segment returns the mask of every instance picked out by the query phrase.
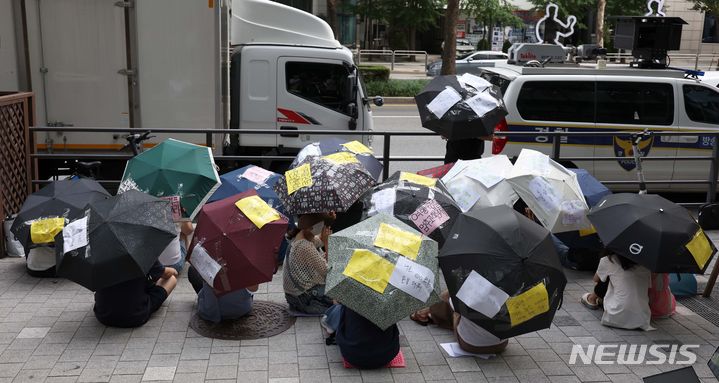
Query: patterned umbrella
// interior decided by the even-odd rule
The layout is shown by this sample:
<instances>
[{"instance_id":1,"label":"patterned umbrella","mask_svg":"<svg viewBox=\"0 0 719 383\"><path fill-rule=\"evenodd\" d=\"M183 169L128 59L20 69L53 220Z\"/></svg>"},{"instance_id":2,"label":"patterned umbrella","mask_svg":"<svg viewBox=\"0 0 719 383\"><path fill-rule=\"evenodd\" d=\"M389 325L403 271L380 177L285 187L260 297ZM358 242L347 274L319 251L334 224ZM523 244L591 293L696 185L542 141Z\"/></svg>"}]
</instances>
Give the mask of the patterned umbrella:
<instances>
[{"instance_id":1,"label":"patterned umbrella","mask_svg":"<svg viewBox=\"0 0 719 383\"><path fill-rule=\"evenodd\" d=\"M437 241L441 249L455 219L461 212L451 195L440 180L405 172L397 172L383 183L376 186L362 196L361 201L364 209L363 217L369 217L381 212L392 215L401 221Z\"/></svg>"},{"instance_id":2,"label":"patterned umbrella","mask_svg":"<svg viewBox=\"0 0 719 383\"><path fill-rule=\"evenodd\" d=\"M276 183L280 180L281 175L254 165L250 165L225 173L220 176L222 184L208 200L208 203L217 201L246 191L252 189L256 191L257 195L275 209L285 214L280 200L273 188Z\"/></svg>"},{"instance_id":3,"label":"patterned umbrella","mask_svg":"<svg viewBox=\"0 0 719 383\"><path fill-rule=\"evenodd\" d=\"M309 156L295 168L287 171L284 176L276 183L274 188L288 213L293 215L330 212L345 212L366 191L375 184L374 178L359 162L352 153L343 152L321 157Z\"/></svg>"},{"instance_id":4,"label":"patterned umbrella","mask_svg":"<svg viewBox=\"0 0 719 383\"><path fill-rule=\"evenodd\" d=\"M485 158L467 161L459 160L456 165L441 179L463 212L467 211L474 207L488 207L502 205L513 206L519 198L511 186L506 180L513 166L504 154Z\"/></svg>"},{"instance_id":5,"label":"patterned umbrella","mask_svg":"<svg viewBox=\"0 0 719 383\"><path fill-rule=\"evenodd\" d=\"M289 167L294 168L304 161L307 156L319 156L328 155L340 152L346 152L355 154L360 163L367 169L377 182L383 169L382 163L374 157L372 150L358 141L346 141L340 138L333 137L324 139L318 142L311 143L305 146L297 155L295 159Z\"/></svg>"},{"instance_id":6,"label":"patterned umbrella","mask_svg":"<svg viewBox=\"0 0 719 383\"><path fill-rule=\"evenodd\" d=\"M220 185L220 179L218 175L210 148L172 139L167 139L153 148L138 155L128 161L118 193L132 189L136 189L158 197L179 197L183 216L193 219L202 206Z\"/></svg>"},{"instance_id":7,"label":"patterned umbrella","mask_svg":"<svg viewBox=\"0 0 719 383\"><path fill-rule=\"evenodd\" d=\"M371 218L330 236L328 246L329 269L326 282L326 293L330 296L375 324L381 329L385 329L417 310L439 301L440 288L437 259L437 243L393 217L385 214L379 214Z\"/></svg>"}]
</instances>

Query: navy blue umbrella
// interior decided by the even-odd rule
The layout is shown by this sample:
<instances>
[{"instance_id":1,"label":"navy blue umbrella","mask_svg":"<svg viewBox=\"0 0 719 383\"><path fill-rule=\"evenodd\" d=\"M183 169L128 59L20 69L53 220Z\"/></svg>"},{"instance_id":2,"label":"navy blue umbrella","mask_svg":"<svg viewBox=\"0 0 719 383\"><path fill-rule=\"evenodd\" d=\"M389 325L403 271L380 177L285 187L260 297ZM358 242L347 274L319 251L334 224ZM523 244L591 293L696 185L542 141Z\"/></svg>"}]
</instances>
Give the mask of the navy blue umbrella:
<instances>
[{"instance_id":1,"label":"navy blue umbrella","mask_svg":"<svg viewBox=\"0 0 719 383\"><path fill-rule=\"evenodd\" d=\"M281 177L279 174L275 173L253 165L249 165L224 174L220 176L221 181L221 185L209 199L208 202L213 202L253 189L257 192L257 195L269 205L283 214L287 215L281 202L278 196L274 190L274 186Z\"/></svg>"},{"instance_id":2,"label":"navy blue umbrella","mask_svg":"<svg viewBox=\"0 0 719 383\"><path fill-rule=\"evenodd\" d=\"M575 173L583 195L590 208L594 206L604 197L612 193L609 189L594 177L585 169L569 168L567 169ZM586 249L599 251L604 248L598 236L594 230L588 230L586 231L574 231L555 234L565 245L571 249Z\"/></svg>"},{"instance_id":3,"label":"navy blue umbrella","mask_svg":"<svg viewBox=\"0 0 719 383\"><path fill-rule=\"evenodd\" d=\"M317 156L324 156L339 152L352 152L350 142L340 138L332 137L334 138L328 138L309 144L299 152L297 156L290 166L290 168L294 168L298 165L308 156L316 155ZM379 181L379 178L383 169L382 163L378 160L370 153L355 153L357 158L362 165L371 174L375 181ZM342 144L350 144L349 148Z\"/></svg>"}]
</instances>

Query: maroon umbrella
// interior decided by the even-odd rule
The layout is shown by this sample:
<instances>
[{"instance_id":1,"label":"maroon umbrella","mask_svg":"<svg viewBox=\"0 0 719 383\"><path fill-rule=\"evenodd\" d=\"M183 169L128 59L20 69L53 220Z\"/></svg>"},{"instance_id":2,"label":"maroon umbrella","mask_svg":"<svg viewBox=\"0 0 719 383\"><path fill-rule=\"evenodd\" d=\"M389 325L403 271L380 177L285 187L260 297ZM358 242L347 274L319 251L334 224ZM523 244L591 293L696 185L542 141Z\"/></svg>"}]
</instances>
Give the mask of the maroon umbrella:
<instances>
[{"instance_id":1,"label":"maroon umbrella","mask_svg":"<svg viewBox=\"0 0 719 383\"><path fill-rule=\"evenodd\" d=\"M217 293L221 294L265 282L271 281L276 267L276 255L288 225L288 219L261 200L254 189L252 189L203 206L198 216L197 224L190 248L190 262L208 284L212 286Z\"/></svg>"}]
</instances>

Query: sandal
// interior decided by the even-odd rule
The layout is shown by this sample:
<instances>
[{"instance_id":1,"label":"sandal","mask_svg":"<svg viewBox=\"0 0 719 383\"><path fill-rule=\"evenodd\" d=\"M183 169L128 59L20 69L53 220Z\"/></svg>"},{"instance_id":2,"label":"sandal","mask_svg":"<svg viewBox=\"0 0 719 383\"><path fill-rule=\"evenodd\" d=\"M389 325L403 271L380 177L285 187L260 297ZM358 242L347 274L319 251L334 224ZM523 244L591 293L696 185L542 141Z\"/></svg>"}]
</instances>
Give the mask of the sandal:
<instances>
[{"instance_id":1,"label":"sandal","mask_svg":"<svg viewBox=\"0 0 719 383\"><path fill-rule=\"evenodd\" d=\"M410 315L410 319L415 322L422 326L426 326L433 323L432 319L429 315L429 310L427 309L422 309Z\"/></svg>"},{"instance_id":2,"label":"sandal","mask_svg":"<svg viewBox=\"0 0 719 383\"><path fill-rule=\"evenodd\" d=\"M590 293L586 293L581 297L580 301L584 306L592 310L596 310L600 308L599 299L598 297L597 299L597 303L592 304L589 300L588 298L590 295Z\"/></svg>"}]
</instances>

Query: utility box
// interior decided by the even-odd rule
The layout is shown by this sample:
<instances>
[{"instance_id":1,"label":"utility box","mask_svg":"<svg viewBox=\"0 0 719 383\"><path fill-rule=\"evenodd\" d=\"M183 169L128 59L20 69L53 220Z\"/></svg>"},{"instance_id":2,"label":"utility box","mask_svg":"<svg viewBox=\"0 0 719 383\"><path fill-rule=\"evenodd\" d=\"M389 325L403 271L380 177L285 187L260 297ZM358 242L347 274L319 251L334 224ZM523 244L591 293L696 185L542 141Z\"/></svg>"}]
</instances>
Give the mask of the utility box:
<instances>
[{"instance_id":1,"label":"utility box","mask_svg":"<svg viewBox=\"0 0 719 383\"><path fill-rule=\"evenodd\" d=\"M668 51L680 49L682 26L687 23L682 19L678 17L620 16L615 18L617 22L615 29L614 42L614 47L622 49L631 50L634 57L640 60L647 60L664 61Z\"/></svg>"}]
</instances>

